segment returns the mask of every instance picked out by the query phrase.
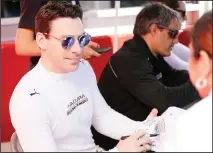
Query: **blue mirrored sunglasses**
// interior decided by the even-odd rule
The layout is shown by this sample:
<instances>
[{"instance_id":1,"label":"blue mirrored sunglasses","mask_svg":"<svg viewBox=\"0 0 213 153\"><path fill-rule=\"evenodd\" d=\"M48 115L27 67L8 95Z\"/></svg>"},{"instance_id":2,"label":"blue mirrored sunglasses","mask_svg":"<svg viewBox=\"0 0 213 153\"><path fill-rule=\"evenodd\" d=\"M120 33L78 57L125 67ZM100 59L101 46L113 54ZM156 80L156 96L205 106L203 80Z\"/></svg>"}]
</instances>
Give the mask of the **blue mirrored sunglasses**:
<instances>
[{"instance_id":1,"label":"blue mirrored sunglasses","mask_svg":"<svg viewBox=\"0 0 213 153\"><path fill-rule=\"evenodd\" d=\"M82 48L86 46L91 40L91 36L87 33L85 33L79 36L67 36L61 39L49 34L45 33L42 34L49 36L50 36L56 39L61 41L62 43L62 47L65 49L70 49L74 44L76 39L77 40L78 40L80 47L82 47Z\"/></svg>"}]
</instances>

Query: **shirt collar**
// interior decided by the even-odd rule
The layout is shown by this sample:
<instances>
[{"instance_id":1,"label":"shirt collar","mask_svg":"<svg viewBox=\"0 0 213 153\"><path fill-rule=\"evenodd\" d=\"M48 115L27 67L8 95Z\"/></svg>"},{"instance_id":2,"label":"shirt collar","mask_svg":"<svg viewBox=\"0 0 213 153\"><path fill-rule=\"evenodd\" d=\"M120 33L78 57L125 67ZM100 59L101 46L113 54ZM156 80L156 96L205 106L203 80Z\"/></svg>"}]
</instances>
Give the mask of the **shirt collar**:
<instances>
[{"instance_id":1,"label":"shirt collar","mask_svg":"<svg viewBox=\"0 0 213 153\"><path fill-rule=\"evenodd\" d=\"M142 36L136 35L135 34L133 38L134 44L136 47L136 51L146 56L148 59L149 61L149 59L154 60L158 60L158 57L154 56L151 51L148 45L145 40L144 40Z\"/></svg>"},{"instance_id":2,"label":"shirt collar","mask_svg":"<svg viewBox=\"0 0 213 153\"><path fill-rule=\"evenodd\" d=\"M158 58L154 56L151 51L148 45L145 40L144 40L142 36L136 35L134 35L133 39L135 43L137 51L142 53L149 57L157 59Z\"/></svg>"}]
</instances>

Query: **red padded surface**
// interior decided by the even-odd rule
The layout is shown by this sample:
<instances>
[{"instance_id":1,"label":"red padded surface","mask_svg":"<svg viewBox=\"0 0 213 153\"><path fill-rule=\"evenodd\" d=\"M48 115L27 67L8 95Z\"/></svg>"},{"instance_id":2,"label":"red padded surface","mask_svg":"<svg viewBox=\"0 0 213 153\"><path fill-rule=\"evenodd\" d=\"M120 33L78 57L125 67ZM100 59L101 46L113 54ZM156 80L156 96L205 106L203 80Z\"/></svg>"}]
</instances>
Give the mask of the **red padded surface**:
<instances>
[{"instance_id":1,"label":"red padded surface","mask_svg":"<svg viewBox=\"0 0 213 153\"><path fill-rule=\"evenodd\" d=\"M189 47L190 41L190 32L191 28L186 28L188 29L184 29L181 33L180 31L178 38L179 42L183 44L188 47Z\"/></svg>"},{"instance_id":2,"label":"red padded surface","mask_svg":"<svg viewBox=\"0 0 213 153\"><path fill-rule=\"evenodd\" d=\"M15 87L23 75L27 72L29 61L29 57L27 57L17 56L15 52L15 47L14 42L4 42L6 43L1 43L2 49L2 102L2 111L1 118L2 116L1 136L1 140L2 142L7 141L9 141L13 131L14 131L10 120L9 109L9 101L12 93Z\"/></svg>"},{"instance_id":3,"label":"red padded surface","mask_svg":"<svg viewBox=\"0 0 213 153\"><path fill-rule=\"evenodd\" d=\"M101 48L110 47L112 47L112 49L110 51L103 53L102 53L100 57L95 57L88 60L94 71L95 72L97 81L98 81L103 70L109 59L113 53L113 46L113 41L111 36L99 36L97 37L93 37L92 40L93 41L99 44Z\"/></svg>"}]
</instances>

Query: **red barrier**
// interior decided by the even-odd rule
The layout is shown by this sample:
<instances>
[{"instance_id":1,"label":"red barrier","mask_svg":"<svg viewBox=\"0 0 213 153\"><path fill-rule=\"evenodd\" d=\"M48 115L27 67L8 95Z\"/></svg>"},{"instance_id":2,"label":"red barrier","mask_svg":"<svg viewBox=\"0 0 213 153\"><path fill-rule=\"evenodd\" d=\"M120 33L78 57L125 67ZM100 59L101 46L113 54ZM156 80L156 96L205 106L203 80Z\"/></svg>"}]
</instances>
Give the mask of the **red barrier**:
<instances>
[{"instance_id":1,"label":"red barrier","mask_svg":"<svg viewBox=\"0 0 213 153\"><path fill-rule=\"evenodd\" d=\"M190 41L190 34L191 28L186 28L188 29L185 29L181 32L180 33L178 37L179 42L183 44L188 47L189 47Z\"/></svg>"},{"instance_id":2,"label":"red barrier","mask_svg":"<svg viewBox=\"0 0 213 153\"><path fill-rule=\"evenodd\" d=\"M108 36L99 36L97 37L93 37L92 40L93 41L99 44L101 48L110 47L112 47L112 49L110 51L103 53L102 53L100 57L95 57L88 60L92 67L96 75L96 77L97 81L98 81L103 70L109 59L113 53L113 46L113 42L112 37Z\"/></svg>"},{"instance_id":3,"label":"red barrier","mask_svg":"<svg viewBox=\"0 0 213 153\"><path fill-rule=\"evenodd\" d=\"M29 63L29 57L19 56L16 55L14 42L4 42L6 43L1 43L2 49L2 114L1 135L1 141L9 141L11 135L14 130L11 123L10 119L9 110L9 103L11 95L15 87L21 78L27 71Z\"/></svg>"}]
</instances>

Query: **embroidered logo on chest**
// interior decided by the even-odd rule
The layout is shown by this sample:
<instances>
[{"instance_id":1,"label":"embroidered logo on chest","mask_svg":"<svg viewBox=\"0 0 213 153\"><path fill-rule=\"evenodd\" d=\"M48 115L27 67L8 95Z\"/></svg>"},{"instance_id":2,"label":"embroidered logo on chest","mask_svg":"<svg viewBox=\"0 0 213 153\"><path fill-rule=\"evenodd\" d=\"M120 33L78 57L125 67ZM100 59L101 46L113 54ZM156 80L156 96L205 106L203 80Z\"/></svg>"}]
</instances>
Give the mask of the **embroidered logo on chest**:
<instances>
[{"instance_id":1,"label":"embroidered logo on chest","mask_svg":"<svg viewBox=\"0 0 213 153\"><path fill-rule=\"evenodd\" d=\"M68 105L68 107L67 116L71 114L73 111L75 109L79 106L87 102L88 102L88 98L83 94L79 96L71 101Z\"/></svg>"},{"instance_id":2,"label":"embroidered logo on chest","mask_svg":"<svg viewBox=\"0 0 213 153\"><path fill-rule=\"evenodd\" d=\"M160 73L156 75L156 77L159 81L162 77L162 73Z\"/></svg>"}]
</instances>

